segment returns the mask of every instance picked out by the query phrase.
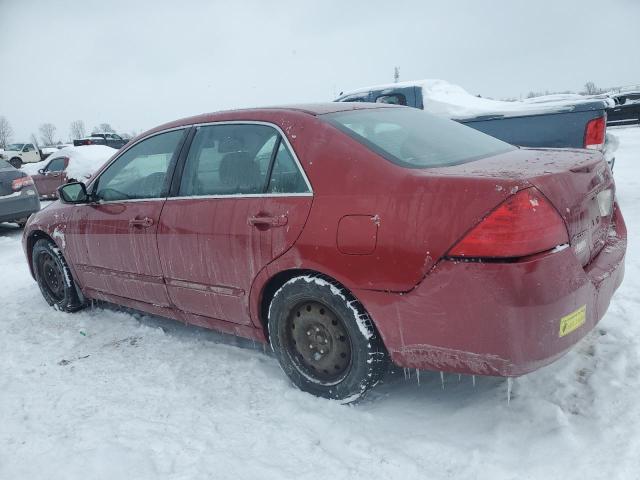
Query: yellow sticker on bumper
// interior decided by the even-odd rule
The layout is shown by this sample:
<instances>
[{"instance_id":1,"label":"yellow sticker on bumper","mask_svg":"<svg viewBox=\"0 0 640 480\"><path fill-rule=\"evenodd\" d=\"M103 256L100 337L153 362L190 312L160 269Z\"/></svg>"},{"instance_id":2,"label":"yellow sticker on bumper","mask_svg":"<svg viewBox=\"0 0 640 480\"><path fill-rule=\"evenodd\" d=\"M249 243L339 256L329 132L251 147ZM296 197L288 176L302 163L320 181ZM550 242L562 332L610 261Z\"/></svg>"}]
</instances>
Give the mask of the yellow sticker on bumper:
<instances>
[{"instance_id":1,"label":"yellow sticker on bumper","mask_svg":"<svg viewBox=\"0 0 640 480\"><path fill-rule=\"evenodd\" d=\"M575 311L565 316L560 319L559 333L559 337L563 337L570 333L574 331L584 324L586 319L586 305L583 305Z\"/></svg>"}]
</instances>

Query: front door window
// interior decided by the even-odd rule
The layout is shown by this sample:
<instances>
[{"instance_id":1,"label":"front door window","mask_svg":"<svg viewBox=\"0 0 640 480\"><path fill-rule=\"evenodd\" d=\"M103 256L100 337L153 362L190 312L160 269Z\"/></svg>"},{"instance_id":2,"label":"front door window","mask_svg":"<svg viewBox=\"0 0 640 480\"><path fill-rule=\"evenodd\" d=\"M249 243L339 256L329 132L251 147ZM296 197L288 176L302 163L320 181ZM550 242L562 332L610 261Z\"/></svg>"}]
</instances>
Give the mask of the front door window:
<instances>
[{"instance_id":1,"label":"front door window","mask_svg":"<svg viewBox=\"0 0 640 480\"><path fill-rule=\"evenodd\" d=\"M130 148L114 161L100 176L93 188L98 199L105 201L121 201L126 200L159 198L166 195L168 189L167 174L170 165L184 134L184 130L176 130L154 136L139 143Z\"/></svg>"}]
</instances>

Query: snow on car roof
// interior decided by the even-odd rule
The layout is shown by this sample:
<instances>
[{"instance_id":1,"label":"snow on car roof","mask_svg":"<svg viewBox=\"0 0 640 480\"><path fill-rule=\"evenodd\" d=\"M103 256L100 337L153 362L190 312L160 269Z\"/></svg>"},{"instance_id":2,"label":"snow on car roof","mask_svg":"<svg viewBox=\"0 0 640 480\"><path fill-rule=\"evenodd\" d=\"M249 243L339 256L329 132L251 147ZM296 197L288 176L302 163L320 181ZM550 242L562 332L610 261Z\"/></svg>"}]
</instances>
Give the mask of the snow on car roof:
<instances>
[{"instance_id":1,"label":"snow on car roof","mask_svg":"<svg viewBox=\"0 0 640 480\"><path fill-rule=\"evenodd\" d=\"M426 79L422 80L376 85L343 92L339 98L349 95L374 91L394 90L405 87L421 87L424 107L426 111L451 118L460 119L484 115L518 116L549 112L568 111L574 110L577 104L591 104L594 100L607 102L607 98L593 98L575 94L548 95L525 100L505 101L479 97L471 94L462 87L440 79Z\"/></svg>"},{"instance_id":2,"label":"snow on car roof","mask_svg":"<svg viewBox=\"0 0 640 480\"><path fill-rule=\"evenodd\" d=\"M30 175L36 174L38 170L45 167L51 160L61 157L69 157L69 164L66 170L67 178L80 180L84 180L88 178L101 168L118 150L104 145L89 145L76 147L71 146L60 149L53 153L42 162L28 164L24 164L21 169Z\"/></svg>"},{"instance_id":3,"label":"snow on car roof","mask_svg":"<svg viewBox=\"0 0 640 480\"><path fill-rule=\"evenodd\" d=\"M86 145L88 146L68 147L60 150L60 154L64 154L70 158L69 165L66 170L67 178L73 178L79 180L88 178L101 168L118 150L104 145Z\"/></svg>"}]
</instances>

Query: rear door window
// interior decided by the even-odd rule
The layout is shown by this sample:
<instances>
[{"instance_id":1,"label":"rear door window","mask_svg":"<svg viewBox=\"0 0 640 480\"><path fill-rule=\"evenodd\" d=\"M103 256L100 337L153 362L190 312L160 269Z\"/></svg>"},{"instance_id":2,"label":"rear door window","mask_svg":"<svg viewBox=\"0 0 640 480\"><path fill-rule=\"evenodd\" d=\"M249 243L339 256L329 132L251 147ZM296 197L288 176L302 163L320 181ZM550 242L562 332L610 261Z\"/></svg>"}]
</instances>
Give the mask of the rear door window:
<instances>
[{"instance_id":1,"label":"rear door window","mask_svg":"<svg viewBox=\"0 0 640 480\"><path fill-rule=\"evenodd\" d=\"M178 192L178 196L207 196L258 195L268 193L298 193L309 191L303 175L277 130L270 126L258 124L222 124L198 127L187 156Z\"/></svg>"},{"instance_id":2,"label":"rear door window","mask_svg":"<svg viewBox=\"0 0 640 480\"><path fill-rule=\"evenodd\" d=\"M267 190L267 193L305 193L310 191L304 178L291 153L285 143L280 141L274 161L271 175Z\"/></svg>"}]
</instances>

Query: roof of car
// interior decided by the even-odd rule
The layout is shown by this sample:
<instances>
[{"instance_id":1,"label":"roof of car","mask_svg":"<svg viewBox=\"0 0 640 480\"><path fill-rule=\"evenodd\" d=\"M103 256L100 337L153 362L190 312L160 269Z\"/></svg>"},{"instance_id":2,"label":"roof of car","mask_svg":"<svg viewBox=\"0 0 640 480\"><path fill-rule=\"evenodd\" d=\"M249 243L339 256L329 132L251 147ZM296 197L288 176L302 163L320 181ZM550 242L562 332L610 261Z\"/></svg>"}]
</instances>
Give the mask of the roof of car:
<instances>
[{"instance_id":1,"label":"roof of car","mask_svg":"<svg viewBox=\"0 0 640 480\"><path fill-rule=\"evenodd\" d=\"M251 120L253 116L262 116L266 113L273 113L280 111L295 113L302 113L314 116L347 111L382 108L407 108L395 105L383 104L365 103L359 102L355 103L343 102L327 102L325 103L318 103L300 104L229 110L202 114L176 120L159 126L151 130L140 135L140 137L159 131L188 125L220 121Z\"/></svg>"}]
</instances>

